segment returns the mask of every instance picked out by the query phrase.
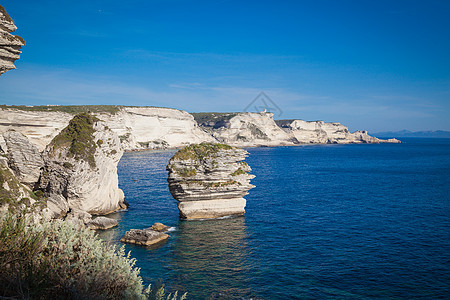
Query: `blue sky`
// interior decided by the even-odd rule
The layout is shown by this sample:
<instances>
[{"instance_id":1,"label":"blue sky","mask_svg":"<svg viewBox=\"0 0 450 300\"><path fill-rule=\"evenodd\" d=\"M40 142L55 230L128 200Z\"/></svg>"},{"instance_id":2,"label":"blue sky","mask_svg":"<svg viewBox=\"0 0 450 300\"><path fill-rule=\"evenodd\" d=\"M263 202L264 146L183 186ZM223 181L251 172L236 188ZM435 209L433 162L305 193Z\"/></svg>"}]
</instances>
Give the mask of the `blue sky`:
<instances>
[{"instance_id":1,"label":"blue sky","mask_svg":"<svg viewBox=\"0 0 450 300\"><path fill-rule=\"evenodd\" d=\"M245 1L107 0L39 0L1 0L2 4L18 26L16 33L27 41L20 60L16 62L17 69L0 76L0 103L13 105L88 104L146 105L179 108L190 112L217 111L221 112L242 111L263 90L283 112L278 118L294 118L340 122L355 130L366 129L370 131L401 130L450 130L450 1L443 0L413 1L344 1Z\"/></svg>"}]
</instances>

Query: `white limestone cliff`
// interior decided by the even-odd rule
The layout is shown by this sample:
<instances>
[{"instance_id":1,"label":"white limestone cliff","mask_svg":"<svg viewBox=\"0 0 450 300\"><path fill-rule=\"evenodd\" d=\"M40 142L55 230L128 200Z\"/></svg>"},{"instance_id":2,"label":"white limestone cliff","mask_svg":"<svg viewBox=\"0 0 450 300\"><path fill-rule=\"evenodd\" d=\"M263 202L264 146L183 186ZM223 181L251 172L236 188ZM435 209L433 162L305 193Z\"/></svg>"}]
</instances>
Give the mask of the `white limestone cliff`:
<instances>
[{"instance_id":1,"label":"white limestone cliff","mask_svg":"<svg viewBox=\"0 0 450 300\"><path fill-rule=\"evenodd\" d=\"M290 135L284 131L277 125L273 119L273 114L265 112L257 113L247 113L239 113L235 114L228 121L221 121L219 126L216 125L217 123L210 127L210 131L213 137L217 139L218 142L240 147L265 146L269 146L292 145L296 144L296 140Z\"/></svg>"},{"instance_id":2,"label":"white limestone cliff","mask_svg":"<svg viewBox=\"0 0 450 300\"><path fill-rule=\"evenodd\" d=\"M123 153L118 136L107 127L104 122L95 119L91 116L85 114L76 116L72 122L48 145L43 153L45 164L42 170L38 184L40 189L48 199L48 207L53 213L53 217L65 217L68 212L72 210L82 211L91 214L106 214L126 207L124 203L124 195L118 186L117 165ZM73 139L73 132L78 132L89 129L88 124L92 130L88 132L92 137L80 136Z\"/></svg>"},{"instance_id":3,"label":"white limestone cliff","mask_svg":"<svg viewBox=\"0 0 450 300\"><path fill-rule=\"evenodd\" d=\"M363 143L398 143L401 142L395 139L383 140L370 136L367 131L358 131L351 133L346 126L339 123L328 123L321 121L288 120L276 120L277 124L284 129L286 133L291 134L298 142L303 144L307 143L322 144L340 144Z\"/></svg>"},{"instance_id":4,"label":"white limestone cliff","mask_svg":"<svg viewBox=\"0 0 450 300\"><path fill-rule=\"evenodd\" d=\"M33 189L35 184L38 180L40 175L40 169L44 163L42 156L37 147L28 140L27 137L20 133L15 131L8 131L2 134L5 142L4 150L8 159L8 165L13 171L19 182L26 185L31 189Z\"/></svg>"},{"instance_id":5,"label":"white limestone cliff","mask_svg":"<svg viewBox=\"0 0 450 300\"><path fill-rule=\"evenodd\" d=\"M178 148L192 143L209 142L216 140L200 128L195 121L192 115L184 111L168 108L146 107L123 107L115 114L99 114L98 117L105 121L112 130L118 134L122 142L124 150L158 149L173 148Z\"/></svg>"},{"instance_id":6,"label":"white limestone cliff","mask_svg":"<svg viewBox=\"0 0 450 300\"><path fill-rule=\"evenodd\" d=\"M17 29L13 21L4 8L0 4L0 76L4 73L10 70L15 68L14 62L20 58L21 50L20 52L21 47L25 45L25 42L20 36L9 34Z\"/></svg>"},{"instance_id":7,"label":"white limestone cliff","mask_svg":"<svg viewBox=\"0 0 450 300\"><path fill-rule=\"evenodd\" d=\"M69 124L69 121L73 118L72 114L62 112L40 111L30 111L18 109L14 109L12 106L8 108L0 108L0 135L10 130L13 130L22 134L42 152L45 148L58 133ZM0 148L2 145L2 141L0 141Z\"/></svg>"},{"instance_id":8,"label":"white limestone cliff","mask_svg":"<svg viewBox=\"0 0 450 300\"><path fill-rule=\"evenodd\" d=\"M114 111L99 111L92 114L105 121L106 125L119 136L122 148L126 151L154 149L180 148L192 143L211 142L217 142L224 143L239 147L274 146L305 144L354 143L376 143L387 142L398 143L396 139L382 140L371 136L365 131L350 133L347 127L339 123L327 123L322 121L284 120L274 121L272 113L210 113L190 114L184 111L166 108L146 107L119 107L110 106ZM58 111L58 107L10 107L2 106L0 110L0 134L10 130L14 130L23 134L41 151L65 127L74 116L70 113ZM0 136L0 148L4 144Z\"/></svg>"}]
</instances>

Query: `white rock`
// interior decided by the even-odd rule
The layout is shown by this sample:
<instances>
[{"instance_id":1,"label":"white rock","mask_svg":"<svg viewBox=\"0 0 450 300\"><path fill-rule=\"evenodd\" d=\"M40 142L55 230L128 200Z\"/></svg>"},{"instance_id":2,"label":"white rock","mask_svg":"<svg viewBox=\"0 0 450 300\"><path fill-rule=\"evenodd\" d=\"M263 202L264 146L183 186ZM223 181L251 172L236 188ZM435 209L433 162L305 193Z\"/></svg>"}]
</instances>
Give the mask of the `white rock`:
<instances>
[{"instance_id":1,"label":"white rock","mask_svg":"<svg viewBox=\"0 0 450 300\"><path fill-rule=\"evenodd\" d=\"M123 153L121 148L119 139L116 134L106 127L103 122L97 122L93 125L94 131L94 143L97 145L93 154L95 165L84 159L78 159L69 154L69 149L70 145L59 147L55 147L51 143L44 152L45 166L41 172L39 186L52 201L49 201L49 208L55 211L56 214L61 216L70 209L74 209L83 211L93 214L106 214L121 209L124 201L124 195L122 190L118 186L118 182L117 165Z\"/></svg>"},{"instance_id":2,"label":"white rock","mask_svg":"<svg viewBox=\"0 0 450 300\"><path fill-rule=\"evenodd\" d=\"M45 164L40 153L36 146L29 142L29 140L21 133L14 131L6 131L3 135L7 148L8 165L14 172L19 181L25 184L31 188L34 188L35 183L38 181L40 173L40 169Z\"/></svg>"},{"instance_id":3,"label":"white rock","mask_svg":"<svg viewBox=\"0 0 450 300\"><path fill-rule=\"evenodd\" d=\"M177 201L181 217L187 219L214 218L245 213L246 200L243 198L254 185L250 184L250 180L256 176L248 174L252 169L243 161L248 154L245 150L225 145L205 144L188 146L178 151L169 161L167 168L169 172L168 178L169 188L172 195Z\"/></svg>"},{"instance_id":4,"label":"white rock","mask_svg":"<svg viewBox=\"0 0 450 300\"><path fill-rule=\"evenodd\" d=\"M9 34L17 29L17 28L11 18L2 6L0 4L0 75L11 69L16 69L14 64L15 60L19 59L21 51L20 52L21 47L25 45L24 41L21 37Z\"/></svg>"}]
</instances>

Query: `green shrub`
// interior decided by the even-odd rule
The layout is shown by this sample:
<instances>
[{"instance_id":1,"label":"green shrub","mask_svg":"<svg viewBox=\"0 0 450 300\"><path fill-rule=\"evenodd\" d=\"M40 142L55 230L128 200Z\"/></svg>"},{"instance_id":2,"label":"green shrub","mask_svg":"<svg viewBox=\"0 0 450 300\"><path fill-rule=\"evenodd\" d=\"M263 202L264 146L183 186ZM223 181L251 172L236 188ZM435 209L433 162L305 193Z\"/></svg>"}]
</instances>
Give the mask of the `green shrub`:
<instances>
[{"instance_id":1,"label":"green shrub","mask_svg":"<svg viewBox=\"0 0 450 300\"><path fill-rule=\"evenodd\" d=\"M93 231L85 228L77 228L69 222L59 221L44 221L36 224L31 219L21 215L7 214L0 223L0 296L25 299L165 299L165 291L163 286L151 289L150 287L144 291L139 269L135 267L136 260L130 257L130 252L126 256L124 247L117 250L114 246L107 245L95 236ZM178 299L178 295L169 295L167 299Z\"/></svg>"},{"instance_id":2,"label":"green shrub","mask_svg":"<svg viewBox=\"0 0 450 300\"><path fill-rule=\"evenodd\" d=\"M122 106L110 105L65 105L43 106L25 106L21 105L17 106L0 105L0 108L5 109L15 109L25 111L41 111L58 112L62 112L71 114L90 113L106 113L115 114L119 111Z\"/></svg>"},{"instance_id":3,"label":"green shrub","mask_svg":"<svg viewBox=\"0 0 450 300\"><path fill-rule=\"evenodd\" d=\"M244 171L240 168L237 169L237 170L232 173L231 172L231 176L236 176L246 174L248 173Z\"/></svg>"},{"instance_id":4,"label":"green shrub","mask_svg":"<svg viewBox=\"0 0 450 300\"><path fill-rule=\"evenodd\" d=\"M228 121L232 118L238 115L238 113L217 113L212 112L214 113L191 113L197 123L203 126L215 127L224 123ZM210 123L214 124L215 125L210 125Z\"/></svg>"},{"instance_id":5,"label":"green shrub","mask_svg":"<svg viewBox=\"0 0 450 300\"><path fill-rule=\"evenodd\" d=\"M183 148L175 153L172 159L187 160L202 160L208 157L213 155L221 150L229 150L233 149L233 147L225 144L203 143L199 144L192 144Z\"/></svg>"},{"instance_id":6,"label":"green shrub","mask_svg":"<svg viewBox=\"0 0 450 300\"><path fill-rule=\"evenodd\" d=\"M65 168L71 168L74 166L72 164L68 162L64 162L63 165Z\"/></svg>"},{"instance_id":7,"label":"green shrub","mask_svg":"<svg viewBox=\"0 0 450 300\"><path fill-rule=\"evenodd\" d=\"M93 124L99 120L88 113L80 113L73 118L69 123L69 125L60 132L51 142L51 144L55 150L64 147L68 147L68 156L78 159L86 160L93 169L96 165L94 156L97 146L94 141L93 132L94 134Z\"/></svg>"},{"instance_id":8,"label":"green shrub","mask_svg":"<svg viewBox=\"0 0 450 300\"><path fill-rule=\"evenodd\" d=\"M197 173L195 169L193 168L174 168L173 170L182 177L192 177L196 175Z\"/></svg>"}]
</instances>

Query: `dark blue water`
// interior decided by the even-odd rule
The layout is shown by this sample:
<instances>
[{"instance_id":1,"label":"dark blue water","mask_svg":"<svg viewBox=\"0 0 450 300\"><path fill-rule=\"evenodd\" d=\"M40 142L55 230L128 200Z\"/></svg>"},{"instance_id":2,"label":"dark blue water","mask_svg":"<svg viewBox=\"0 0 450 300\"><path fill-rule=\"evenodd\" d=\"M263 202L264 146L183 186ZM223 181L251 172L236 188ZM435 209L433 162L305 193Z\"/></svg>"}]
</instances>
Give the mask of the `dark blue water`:
<instances>
[{"instance_id":1,"label":"dark blue water","mask_svg":"<svg viewBox=\"0 0 450 300\"><path fill-rule=\"evenodd\" d=\"M128 211L113 215L121 220L119 227L101 235L116 243L124 232L131 228L145 228L158 221L176 228L168 242L155 249L127 245L141 270L145 282L150 283L162 279L169 290L187 291L190 299L228 299L253 297L267 299L362 299L366 298L389 299L427 299L450 298L450 139L405 139L403 144L310 146L247 149L251 155L247 160L257 178L252 181L256 186L247 197L246 217L203 221L179 221L176 203L167 188L165 165L174 152L150 152L126 153L119 164L120 185L131 205Z\"/></svg>"}]
</instances>

